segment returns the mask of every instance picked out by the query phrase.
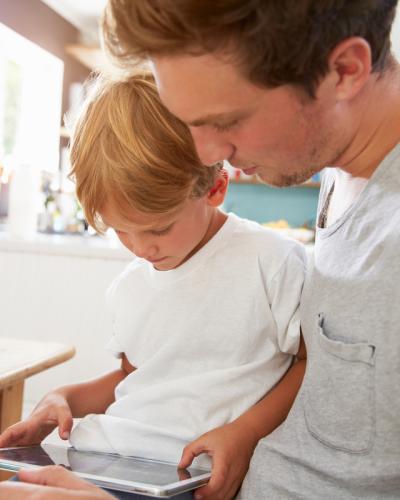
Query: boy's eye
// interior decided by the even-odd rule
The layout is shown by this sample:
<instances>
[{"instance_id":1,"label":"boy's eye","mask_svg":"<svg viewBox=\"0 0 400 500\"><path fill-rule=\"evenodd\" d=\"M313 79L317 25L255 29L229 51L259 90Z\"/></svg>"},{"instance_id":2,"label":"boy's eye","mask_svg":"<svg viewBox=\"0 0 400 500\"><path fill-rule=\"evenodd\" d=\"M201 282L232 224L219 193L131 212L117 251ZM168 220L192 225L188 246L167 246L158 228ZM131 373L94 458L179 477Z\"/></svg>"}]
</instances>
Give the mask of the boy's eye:
<instances>
[{"instance_id":1,"label":"boy's eye","mask_svg":"<svg viewBox=\"0 0 400 500\"><path fill-rule=\"evenodd\" d=\"M156 236L161 236L167 234L171 229L173 225L171 223L171 225L163 229L157 230L152 230L151 233L152 234Z\"/></svg>"},{"instance_id":2,"label":"boy's eye","mask_svg":"<svg viewBox=\"0 0 400 500\"><path fill-rule=\"evenodd\" d=\"M227 131L231 129L238 124L238 120L235 120L228 123L222 124L218 124L216 123L212 125L214 129L218 132L222 132Z\"/></svg>"}]
</instances>

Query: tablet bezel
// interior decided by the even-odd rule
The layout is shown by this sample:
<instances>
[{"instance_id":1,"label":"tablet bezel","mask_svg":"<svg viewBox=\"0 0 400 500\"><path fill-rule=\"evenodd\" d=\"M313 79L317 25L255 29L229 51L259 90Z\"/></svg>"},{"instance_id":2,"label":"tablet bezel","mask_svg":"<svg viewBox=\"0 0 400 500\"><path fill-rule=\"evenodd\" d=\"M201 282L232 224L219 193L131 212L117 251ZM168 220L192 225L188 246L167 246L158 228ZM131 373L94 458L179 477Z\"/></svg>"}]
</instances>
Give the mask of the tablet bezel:
<instances>
[{"instance_id":1,"label":"tablet bezel","mask_svg":"<svg viewBox=\"0 0 400 500\"><path fill-rule=\"evenodd\" d=\"M164 485L160 485L122 479L117 479L106 476L101 476L89 473L72 471L78 476L100 487L122 492L135 493L151 497L168 498L174 495L190 491L206 484L211 477L211 473L206 471L204 473L191 478L185 479ZM37 470L44 466L21 461L0 458L0 469L16 472L22 469ZM0 448L0 452L10 450L40 448L41 446L27 446ZM145 459L138 457L122 457L127 458L137 459L145 462L171 464L167 462L157 461ZM58 448L69 448L54 444L44 444L47 446Z\"/></svg>"}]
</instances>

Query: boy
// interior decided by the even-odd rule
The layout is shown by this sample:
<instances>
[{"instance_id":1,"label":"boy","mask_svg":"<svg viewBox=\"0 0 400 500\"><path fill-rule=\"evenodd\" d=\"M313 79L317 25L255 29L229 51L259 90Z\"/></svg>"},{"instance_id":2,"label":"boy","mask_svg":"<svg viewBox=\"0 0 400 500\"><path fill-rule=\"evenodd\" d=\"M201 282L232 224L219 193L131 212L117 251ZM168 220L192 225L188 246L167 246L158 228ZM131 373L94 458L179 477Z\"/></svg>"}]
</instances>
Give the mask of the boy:
<instances>
[{"instance_id":1,"label":"boy","mask_svg":"<svg viewBox=\"0 0 400 500\"><path fill-rule=\"evenodd\" d=\"M37 444L58 425L60 438L67 439L78 449L117 453L178 462L186 445L198 437L196 443L186 448L181 465L185 465L203 451L213 456L213 476L240 454L240 470L232 470L234 478L226 477L226 498L233 496L246 469L256 443L283 421L295 397L303 376L305 359L293 364L293 356L298 353L300 344L299 300L303 282L305 257L301 246L251 222L220 211L227 187L227 177L220 165L205 168L198 159L189 130L161 104L154 82L149 76L132 76L124 82L100 81L89 100L77 125L72 142L71 158L78 194L89 223L101 232L106 227L114 228L122 243L137 256L110 288L108 302L113 315L114 333L109 347L121 360L121 368L94 380L57 389L43 399L28 419L7 429L0 438L0 446ZM209 456L201 456L197 465L210 467ZM84 417L71 433L72 417Z\"/></svg>"}]
</instances>

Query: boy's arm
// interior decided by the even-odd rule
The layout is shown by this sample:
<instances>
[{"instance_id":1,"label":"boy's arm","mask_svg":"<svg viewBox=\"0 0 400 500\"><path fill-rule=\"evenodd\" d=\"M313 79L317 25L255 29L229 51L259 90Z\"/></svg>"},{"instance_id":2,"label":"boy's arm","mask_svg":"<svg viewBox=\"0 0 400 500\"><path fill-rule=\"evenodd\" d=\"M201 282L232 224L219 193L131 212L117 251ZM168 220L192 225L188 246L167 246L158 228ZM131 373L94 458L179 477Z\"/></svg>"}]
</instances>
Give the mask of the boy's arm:
<instances>
[{"instance_id":1,"label":"boy's arm","mask_svg":"<svg viewBox=\"0 0 400 500\"><path fill-rule=\"evenodd\" d=\"M205 453L212 457L212 476L208 484L195 492L195 499L223 498L227 500L235 496L248 469L251 457L259 440L269 434L284 421L292 405L300 387L304 375L306 363L306 352L304 342L301 336L299 352L296 361L281 380L264 398L233 422L213 430L205 434L185 447L179 466L184 468L188 467L196 456Z\"/></svg>"},{"instance_id":2,"label":"boy's arm","mask_svg":"<svg viewBox=\"0 0 400 500\"><path fill-rule=\"evenodd\" d=\"M55 390L54 392L64 397L67 402L73 417L81 418L90 413L103 414L108 407L115 401L115 396L114 392L116 387L127 375L136 369L129 362L123 353L121 360L121 367L100 377L82 383L65 386Z\"/></svg>"},{"instance_id":3,"label":"boy's arm","mask_svg":"<svg viewBox=\"0 0 400 500\"><path fill-rule=\"evenodd\" d=\"M39 403L28 418L7 428L0 436L0 447L17 446L24 446L38 444L58 426L59 434L62 439L68 439L73 423L73 417L82 417L90 413L104 413L107 408L115 399L114 393L116 385L135 369L123 355L120 369L84 383L65 386L55 390L46 395Z\"/></svg>"}]
</instances>

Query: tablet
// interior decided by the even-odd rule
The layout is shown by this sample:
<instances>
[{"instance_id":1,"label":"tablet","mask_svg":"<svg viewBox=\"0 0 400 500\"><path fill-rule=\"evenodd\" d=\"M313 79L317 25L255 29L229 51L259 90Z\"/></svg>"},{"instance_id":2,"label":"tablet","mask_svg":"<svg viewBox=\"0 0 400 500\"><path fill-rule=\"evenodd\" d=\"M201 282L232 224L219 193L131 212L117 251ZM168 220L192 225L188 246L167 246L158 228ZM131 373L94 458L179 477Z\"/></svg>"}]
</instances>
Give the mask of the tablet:
<instances>
[{"instance_id":1,"label":"tablet","mask_svg":"<svg viewBox=\"0 0 400 500\"><path fill-rule=\"evenodd\" d=\"M191 468L178 470L176 464L132 457L124 457L114 454L78 451L71 447L48 444L43 444L39 446L8 448L0 448L0 469L11 471L17 471L21 469L34 469L49 465L62 465L83 478L101 487L119 491L136 493L149 496L167 498L196 488L207 483L211 475L210 472L201 469Z\"/></svg>"}]
</instances>

